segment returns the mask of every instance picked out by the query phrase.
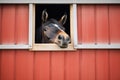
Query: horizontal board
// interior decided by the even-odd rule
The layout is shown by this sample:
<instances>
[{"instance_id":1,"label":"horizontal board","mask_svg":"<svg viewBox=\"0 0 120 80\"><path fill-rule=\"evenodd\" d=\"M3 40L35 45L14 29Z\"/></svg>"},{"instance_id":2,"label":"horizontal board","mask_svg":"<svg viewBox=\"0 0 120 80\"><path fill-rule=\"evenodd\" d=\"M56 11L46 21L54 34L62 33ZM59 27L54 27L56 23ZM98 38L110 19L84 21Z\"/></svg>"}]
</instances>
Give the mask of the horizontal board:
<instances>
[{"instance_id":1,"label":"horizontal board","mask_svg":"<svg viewBox=\"0 0 120 80\"><path fill-rule=\"evenodd\" d=\"M0 0L0 3L15 3L19 4L24 3L56 3L54 4L59 3L59 4L63 3L61 4L70 3L75 3L84 4L88 3L89 4L94 4L92 3L97 4L104 4L102 3L106 4L104 3L109 4L115 4L116 2L116 4L120 3L120 0L64 0L66 1L62 0Z\"/></svg>"}]
</instances>

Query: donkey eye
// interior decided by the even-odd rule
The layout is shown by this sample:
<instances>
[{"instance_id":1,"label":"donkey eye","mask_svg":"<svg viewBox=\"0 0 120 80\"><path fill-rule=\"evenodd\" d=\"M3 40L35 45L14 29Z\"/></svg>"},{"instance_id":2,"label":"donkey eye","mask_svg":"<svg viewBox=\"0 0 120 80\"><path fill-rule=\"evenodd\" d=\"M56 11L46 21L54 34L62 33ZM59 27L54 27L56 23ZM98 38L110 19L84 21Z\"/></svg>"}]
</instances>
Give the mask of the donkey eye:
<instances>
[{"instance_id":1,"label":"donkey eye","mask_svg":"<svg viewBox=\"0 0 120 80\"><path fill-rule=\"evenodd\" d=\"M44 29L42 30L46 31L48 30Z\"/></svg>"},{"instance_id":2,"label":"donkey eye","mask_svg":"<svg viewBox=\"0 0 120 80\"><path fill-rule=\"evenodd\" d=\"M59 34L58 39L61 40L62 38L61 34L60 36Z\"/></svg>"}]
</instances>

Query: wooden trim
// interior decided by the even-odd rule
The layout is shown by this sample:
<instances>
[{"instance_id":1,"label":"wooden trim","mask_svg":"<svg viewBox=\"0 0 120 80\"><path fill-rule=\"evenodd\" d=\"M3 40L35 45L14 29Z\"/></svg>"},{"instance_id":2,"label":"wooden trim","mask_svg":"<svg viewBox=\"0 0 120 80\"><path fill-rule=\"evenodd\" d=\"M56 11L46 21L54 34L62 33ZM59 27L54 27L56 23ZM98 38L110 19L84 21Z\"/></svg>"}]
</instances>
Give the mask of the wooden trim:
<instances>
[{"instance_id":1,"label":"wooden trim","mask_svg":"<svg viewBox=\"0 0 120 80\"><path fill-rule=\"evenodd\" d=\"M29 50L36 51L75 51L75 49L74 49L72 44L69 44L68 48L61 48L55 44L33 44L32 49Z\"/></svg>"},{"instance_id":2,"label":"wooden trim","mask_svg":"<svg viewBox=\"0 0 120 80\"><path fill-rule=\"evenodd\" d=\"M33 10L33 5L31 4L29 4L29 46L32 47L32 26L33 18L32 20L33 16L32 18Z\"/></svg>"},{"instance_id":3,"label":"wooden trim","mask_svg":"<svg viewBox=\"0 0 120 80\"><path fill-rule=\"evenodd\" d=\"M120 44L119 43L117 44L80 44L75 46L76 49L120 49Z\"/></svg>"},{"instance_id":4,"label":"wooden trim","mask_svg":"<svg viewBox=\"0 0 120 80\"><path fill-rule=\"evenodd\" d=\"M77 33L78 35L77 28L77 5L75 4L73 4L73 9L74 7L73 12L73 22L74 30L73 28L74 34L74 46L78 44L78 38Z\"/></svg>"},{"instance_id":5,"label":"wooden trim","mask_svg":"<svg viewBox=\"0 0 120 80\"><path fill-rule=\"evenodd\" d=\"M0 0L0 4L7 4L5 3L10 4L27 4L31 3L42 4L47 4L45 3L49 4L47 3L52 4L71 4L75 3L80 4L120 4L120 0Z\"/></svg>"},{"instance_id":6,"label":"wooden trim","mask_svg":"<svg viewBox=\"0 0 120 80\"><path fill-rule=\"evenodd\" d=\"M63 51L76 50L74 49L73 38L74 40L73 35L74 37L73 30L73 19L72 21L73 15L73 5L70 5L70 31L71 29L70 33L71 37L71 42L68 47L69 48L62 49L64 48L59 48L56 44L52 43L54 44L50 43L52 44L42 44L44 43L40 44L42 43L38 44L35 44L35 5L33 5L33 15L32 13L33 16L32 21L33 19L32 24L33 24L32 27L32 48L29 50L38 51Z\"/></svg>"},{"instance_id":7,"label":"wooden trim","mask_svg":"<svg viewBox=\"0 0 120 80\"><path fill-rule=\"evenodd\" d=\"M0 45L0 49L29 49L29 45Z\"/></svg>"}]
</instances>

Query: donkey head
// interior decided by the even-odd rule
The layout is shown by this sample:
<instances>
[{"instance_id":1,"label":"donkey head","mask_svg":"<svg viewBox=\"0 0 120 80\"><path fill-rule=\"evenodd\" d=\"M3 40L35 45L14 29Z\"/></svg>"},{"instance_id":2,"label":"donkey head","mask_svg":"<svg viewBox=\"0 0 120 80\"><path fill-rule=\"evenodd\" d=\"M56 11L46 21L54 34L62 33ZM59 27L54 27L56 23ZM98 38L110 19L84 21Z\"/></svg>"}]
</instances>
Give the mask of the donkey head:
<instances>
[{"instance_id":1,"label":"donkey head","mask_svg":"<svg viewBox=\"0 0 120 80\"><path fill-rule=\"evenodd\" d=\"M67 16L65 13L58 22L56 19L52 19L48 20L48 14L46 10L43 10L42 15L42 28L43 34L42 38L43 36L45 41L46 40L48 42L54 43L58 45L59 47L63 48L67 48L69 43L70 43L70 39L69 35L65 32L65 27L63 26L66 22L67 18Z\"/></svg>"}]
</instances>

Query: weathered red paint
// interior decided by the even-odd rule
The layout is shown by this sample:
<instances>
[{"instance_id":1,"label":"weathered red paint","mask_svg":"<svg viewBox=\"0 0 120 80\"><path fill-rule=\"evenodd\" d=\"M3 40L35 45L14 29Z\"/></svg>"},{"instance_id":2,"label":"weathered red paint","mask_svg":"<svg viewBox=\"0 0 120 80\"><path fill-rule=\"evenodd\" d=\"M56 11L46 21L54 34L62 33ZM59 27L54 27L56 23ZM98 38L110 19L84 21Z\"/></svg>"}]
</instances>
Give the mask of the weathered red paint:
<instances>
[{"instance_id":1,"label":"weathered red paint","mask_svg":"<svg viewBox=\"0 0 120 80\"><path fill-rule=\"evenodd\" d=\"M112 7L112 4L109 8L109 23L110 27L109 25L110 29L110 40L112 45L112 43L116 43L120 42L120 34L119 36L120 32L119 29L120 31L120 14L119 16L120 12L120 6L118 5L113 5Z\"/></svg>"},{"instance_id":2,"label":"weathered red paint","mask_svg":"<svg viewBox=\"0 0 120 80\"><path fill-rule=\"evenodd\" d=\"M1 40L2 44L14 44L15 40L14 34L15 28L15 5L3 5L1 10L2 11L1 14L2 15L1 20L2 18L1 25L1 29L2 27L0 34L1 32ZM13 80L14 78L14 74L15 68L14 64L16 63L14 63L15 59L14 61L15 57L15 51L13 50L2 50L0 54L1 56L1 80L9 80L9 79ZM6 76L7 74L7 78Z\"/></svg>"},{"instance_id":3,"label":"weathered red paint","mask_svg":"<svg viewBox=\"0 0 120 80\"><path fill-rule=\"evenodd\" d=\"M15 16L16 22L16 27L15 34L16 32L15 37L18 37L14 39L16 39L16 44L28 44L28 32L29 34L28 29L28 24L29 20L28 22L29 16L29 7L27 6L22 5L24 6L21 5L17 5L19 6L16 6L16 18ZM24 35L24 36L23 37L23 35Z\"/></svg>"},{"instance_id":4,"label":"weathered red paint","mask_svg":"<svg viewBox=\"0 0 120 80\"><path fill-rule=\"evenodd\" d=\"M106 44L110 43L110 42L109 38L110 40L109 31L109 24L108 20L109 22L108 18L109 20L108 15L108 10L109 12L108 7L107 5L96 5L96 40L97 44L102 43L102 44ZM96 79L99 80L107 80L111 79L109 77L109 50L96 50Z\"/></svg>"},{"instance_id":5,"label":"weathered red paint","mask_svg":"<svg viewBox=\"0 0 120 80\"><path fill-rule=\"evenodd\" d=\"M33 71L34 66L32 65L34 65L33 58L33 52L29 52L28 50L17 50L15 56L15 61L14 59L15 63L15 69L14 67L15 73L14 75L15 79L16 80L33 80L33 73L34 69Z\"/></svg>"},{"instance_id":6,"label":"weathered red paint","mask_svg":"<svg viewBox=\"0 0 120 80\"><path fill-rule=\"evenodd\" d=\"M99 45L99 43L106 44L110 43L110 42L109 38L110 40L109 32L109 22L108 18L109 20L108 13L108 6L106 5L97 5L96 8L96 12L95 10L96 14L95 12L96 16L96 41Z\"/></svg>"},{"instance_id":7,"label":"weathered red paint","mask_svg":"<svg viewBox=\"0 0 120 80\"><path fill-rule=\"evenodd\" d=\"M119 16L120 12L120 6L118 5L111 5L109 8L109 19L110 23L109 21L110 27L110 41L111 45L113 43L119 43L120 41L120 30L119 32L120 28L120 14ZM110 79L113 80L119 80L120 78L120 50L110 50L110 52L108 53L110 53L109 57L110 59L109 63L111 64L109 66L110 70Z\"/></svg>"},{"instance_id":8,"label":"weathered red paint","mask_svg":"<svg viewBox=\"0 0 120 80\"><path fill-rule=\"evenodd\" d=\"M79 51L75 51L77 52L66 52L65 55L65 80L79 80Z\"/></svg>"},{"instance_id":9,"label":"weathered red paint","mask_svg":"<svg viewBox=\"0 0 120 80\"><path fill-rule=\"evenodd\" d=\"M95 6L91 5L82 5L81 7L82 9L81 10L82 14L81 12L82 16L81 20L82 18L81 22L82 26L81 25L82 29L82 43L95 43L96 42L96 38L94 37L96 37L95 30ZM78 26L80 27L79 24Z\"/></svg>"},{"instance_id":10,"label":"weathered red paint","mask_svg":"<svg viewBox=\"0 0 120 80\"><path fill-rule=\"evenodd\" d=\"M64 52L52 52L51 55L51 80L64 80Z\"/></svg>"},{"instance_id":11,"label":"weathered red paint","mask_svg":"<svg viewBox=\"0 0 120 80\"><path fill-rule=\"evenodd\" d=\"M79 50L71 52L63 52L65 51L59 52L32 52L28 50L0 50L0 80L120 80L120 50ZM78 5L77 9L78 15L77 14L78 26L78 37L79 43L98 43L96 44L102 43L106 44L107 43L119 43L120 41L120 21L120 6L118 5ZM0 5L0 44L28 44L28 22L29 18L28 17L29 13L28 5Z\"/></svg>"},{"instance_id":12,"label":"weathered red paint","mask_svg":"<svg viewBox=\"0 0 120 80\"><path fill-rule=\"evenodd\" d=\"M2 26L1 28L2 24L1 26L2 17L1 19L2 15L2 8L0 4L0 34L1 32ZM1 50L0 52L0 80L1 78ZM1 33L0 35L0 45L1 43Z\"/></svg>"},{"instance_id":13,"label":"weathered red paint","mask_svg":"<svg viewBox=\"0 0 120 80\"><path fill-rule=\"evenodd\" d=\"M2 27L1 31L2 29L1 36L1 40L2 38L1 42L2 40L2 44L14 44L15 42L15 35L14 37L15 33L14 34L15 30L15 5L3 5L2 8L2 21L1 26L2 24Z\"/></svg>"},{"instance_id":14,"label":"weathered red paint","mask_svg":"<svg viewBox=\"0 0 120 80\"><path fill-rule=\"evenodd\" d=\"M50 52L35 52L34 55L34 66L33 64L34 68L34 80L49 80L50 78L51 72L50 74L51 70L50 72L51 68L51 61L50 54L51 56Z\"/></svg>"},{"instance_id":15,"label":"weathered red paint","mask_svg":"<svg viewBox=\"0 0 120 80\"><path fill-rule=\"evenodd\" d=\"M15 77L14 75L15 79L16 80L33 80L33 70L34 72L33 67L34 67L33 64L34 66L33 58L34 60L33 53L34 52L30 52L27 50L16 50L15 55ZM16 15L15 20L16 18L15 30L16 28L15 34L16 32L15 37L15 43L18 44L28 44L28 21L29 11L28 11L29 9L27 5L16 5Z\"/></svg>"}]
</instances>

